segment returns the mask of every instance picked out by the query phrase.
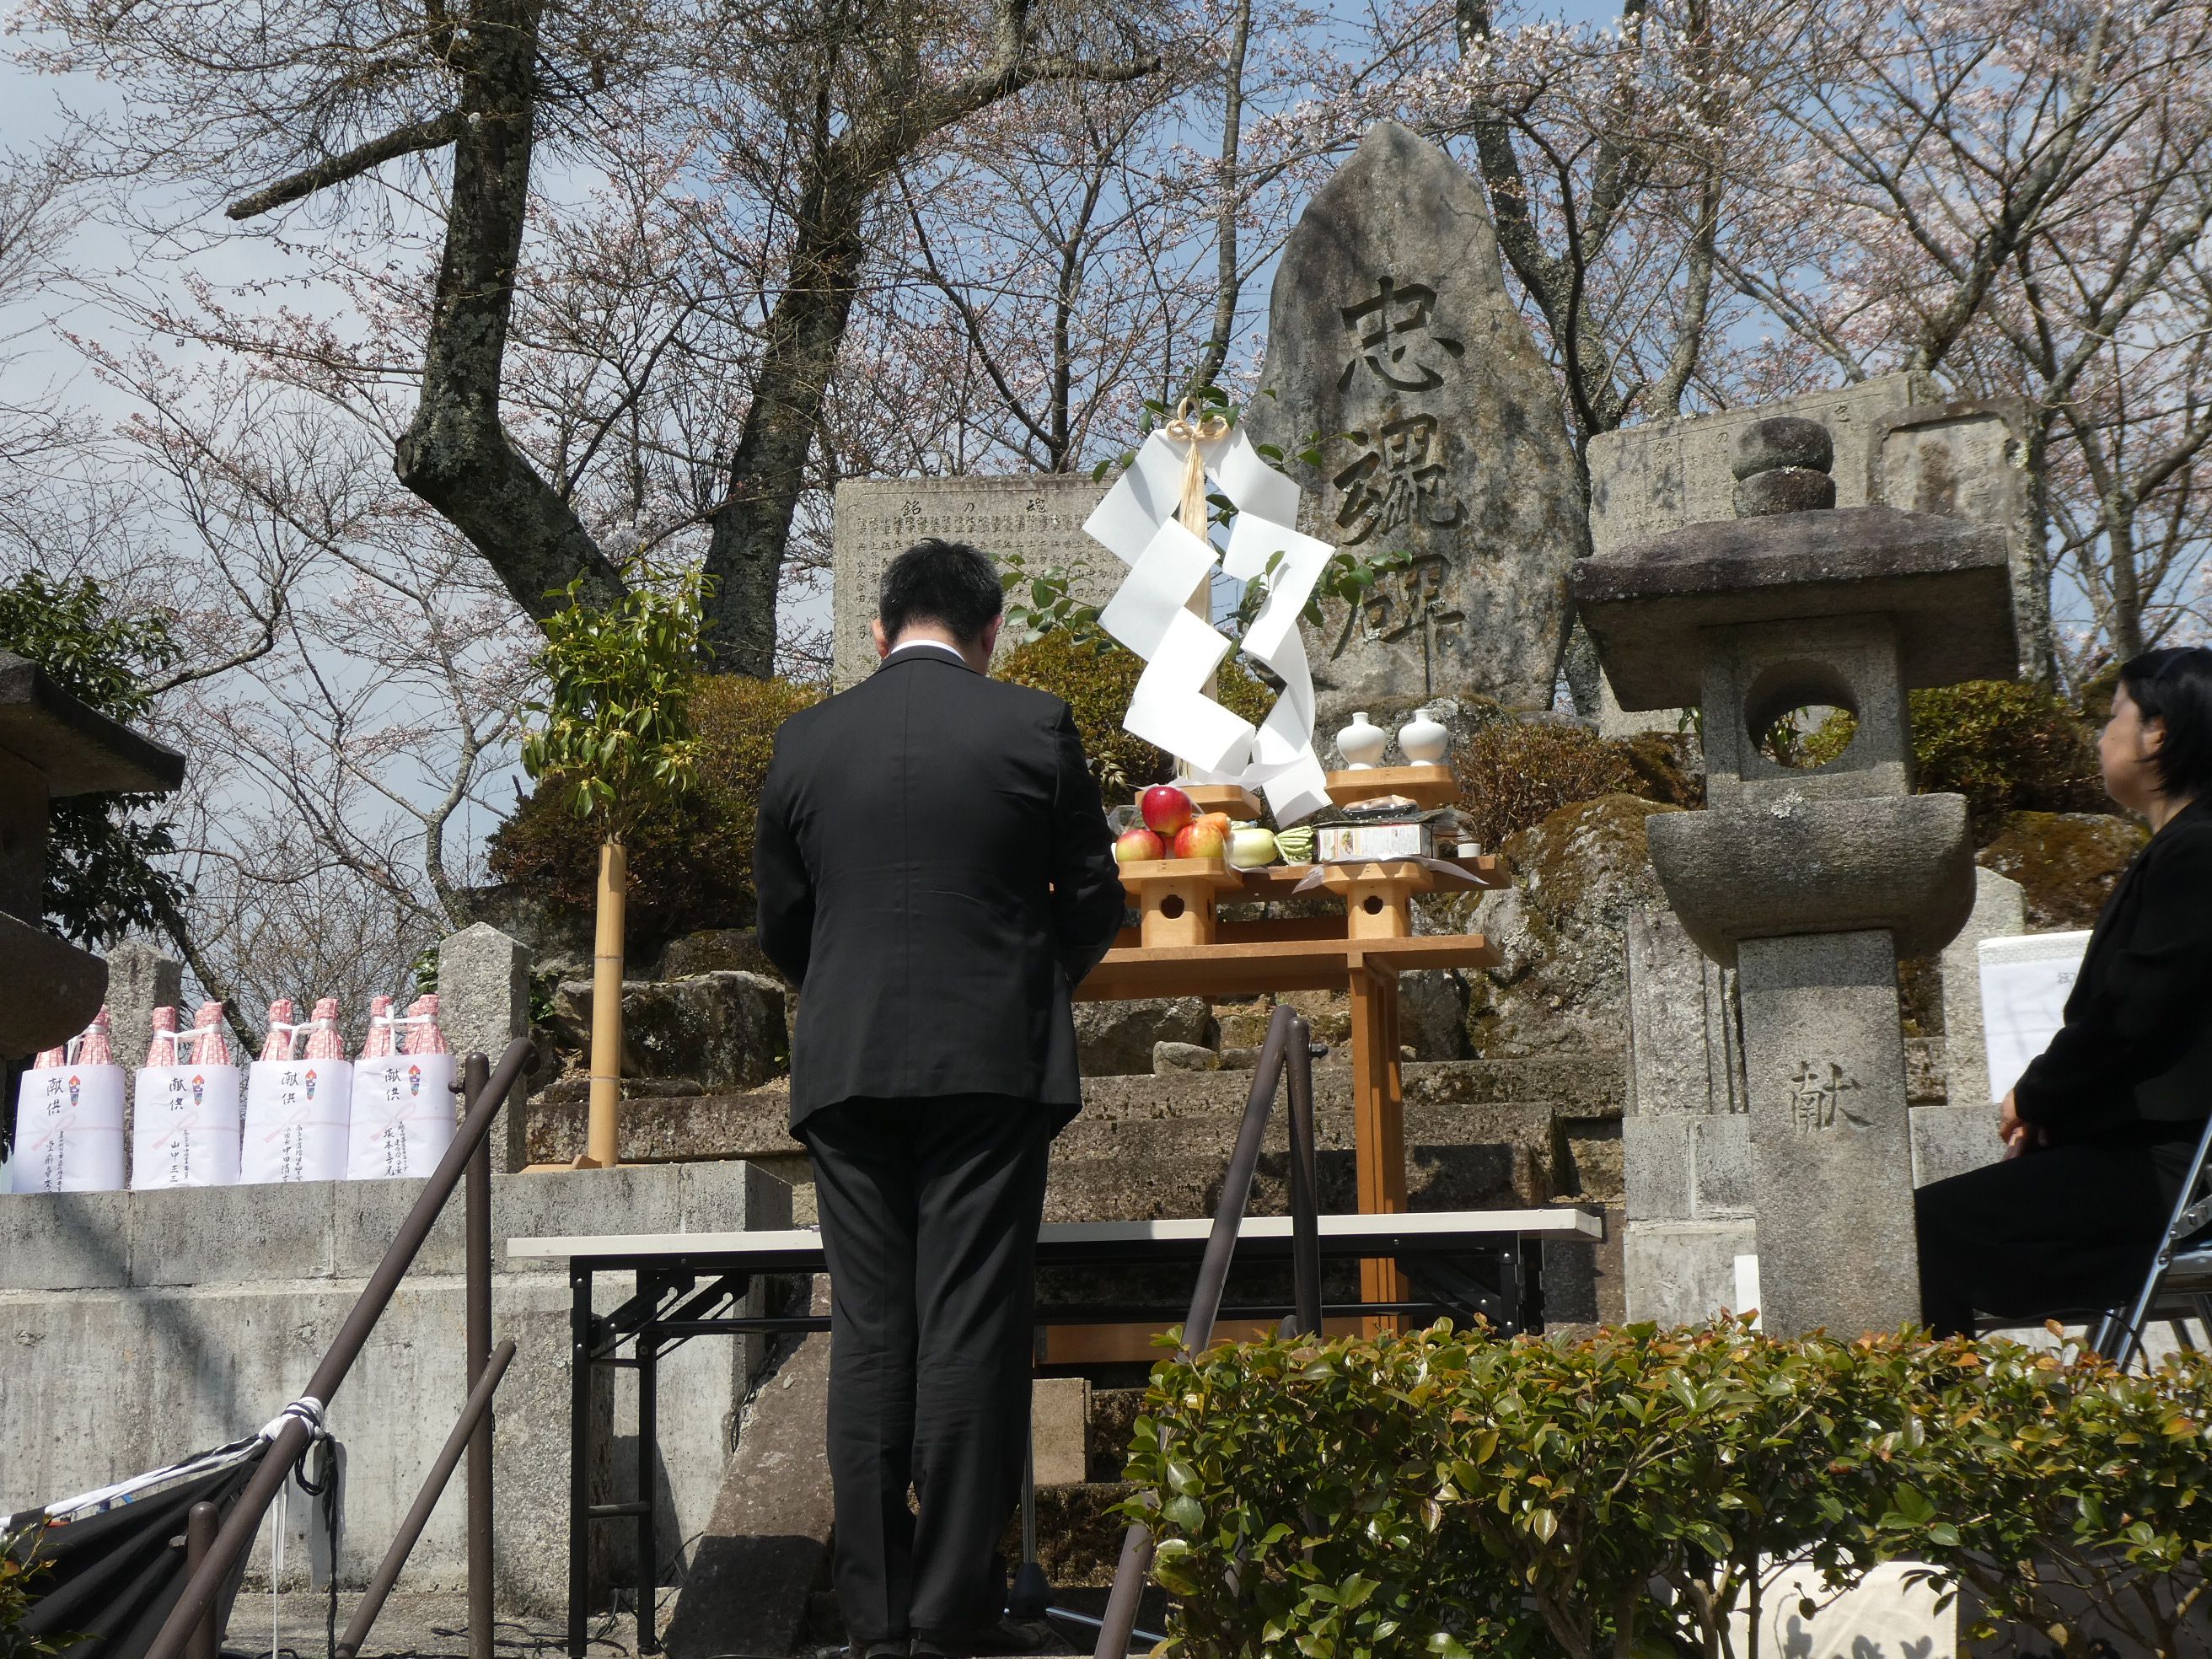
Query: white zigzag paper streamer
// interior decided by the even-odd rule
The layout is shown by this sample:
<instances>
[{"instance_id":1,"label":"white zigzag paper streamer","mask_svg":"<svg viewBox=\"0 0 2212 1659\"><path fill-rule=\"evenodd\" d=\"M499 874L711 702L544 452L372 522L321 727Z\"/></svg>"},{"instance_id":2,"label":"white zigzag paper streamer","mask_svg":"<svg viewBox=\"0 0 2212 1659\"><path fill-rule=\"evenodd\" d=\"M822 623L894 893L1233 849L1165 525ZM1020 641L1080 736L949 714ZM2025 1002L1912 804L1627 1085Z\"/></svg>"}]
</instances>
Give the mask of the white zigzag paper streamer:
<instances>
[{"instance_id":1,"label":"white zigzag paper streamer","mask_svg":"<svg viewBox=\"0 0 2212 1659\"><path fill-rule=\"evenodd\" d=\"M1297 619L1334 548L1293 529L1301 493L1294 481L1265 464L1241 428L1198 444L1206 473L1237 507L1222 567L1233 578L1248 580L1261 575L1276 553L1284 555L1265 601L1243 636L1243 649L1280 679L1285 689L1258 729L1207 696L1204 687L1230 649L1230 640L1187 605L1210 580L1217 556L1211 544L1182 527L1177 517L1187 452L1180 442L1157 430L1085 525L1085 531L1131 568L1099 619L1105 631L1146 662L1122 724L1132 733L1185 760L1200 782L1233 783L1263 791L1279 824L1287 827L1328 804L1324 774L1313 745L1316 702Z\"/></svg>"}]
</instances>

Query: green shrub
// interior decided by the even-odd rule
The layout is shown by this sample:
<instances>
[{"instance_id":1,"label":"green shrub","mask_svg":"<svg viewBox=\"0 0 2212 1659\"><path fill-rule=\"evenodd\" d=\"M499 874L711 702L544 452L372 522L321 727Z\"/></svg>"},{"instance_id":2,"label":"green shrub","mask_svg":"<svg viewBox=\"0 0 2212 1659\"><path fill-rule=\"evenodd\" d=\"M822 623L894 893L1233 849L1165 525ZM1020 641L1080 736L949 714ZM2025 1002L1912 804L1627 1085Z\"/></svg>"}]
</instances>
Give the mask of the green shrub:
<instances>
[{"instance_id":1,"label":"green shrub","mask_svg":"<svg viewBox=\"0 0 2212 1659\"><path fill-rule=\"evenodd\" d=\"M1978 681L1911 691L1909 700L1917 789L1924 793L1954 793L1966 796L1980 842L2006 813L2021 811L2058 812L2109 811L2101 784L2093 728L2063 699L2040 686L2027 682ZM1853 734L1855 722L1839 714L1802 739L1802 764L1822 765L1840 755Z\"/></svg>"},{"instance_id":2,"label":"green shrub","mask_svg":"<svg viewBox=\"0 0 2212 1659\"><path fill-rule=\"evenodd\" d=\"M76 1634L33 1635L22 1628L39 1598L40 1587L51 1572L51 1564L39 1554L45 1532L43 1523L33 1523L11 1534L0 1533L0 1659L50 1659L85 1638Z\"/></svg>"},{"instance_id":3,"label":"green shrub","mask_svg":"<svg viewBox=\"0 0 2212 1659\"><path fill-rule=\"evenodd\" d=\"M1488 1652L1598 1659L1632 1654L1754 1652L1776 1563L1808 1559L1832 1588L1847 1587L1879 1559L1922 1559L1947 1583L1972 1576L1995 1612L2047 1625L2058 1616L2029 1560L2059 1560L2154 1651L2170 1656L2212 1555L2212 1437L2203 1405L2212 1364L2186 1355L2152 1378L2119 1378L2095 1360L2071 1363L2000 1342L1778 1340L1727 1322L1675 1332L1633 1326L1569 1342L1433 1330L1378 1340L1264 1340L1156 1366L1128 1471L1143 1491L1126 1508L1157 1529L1156 1578L1181 1600L1170 1646L1193 1655L1356 1659ZM2136 1608L2147 1577L2185 1607L2163 1632ZM1730 1605L1753 1616L1750 1645L1739 1650L1727 1627Z\"/></svg>"},{"instance_id":4,"label":"green shrub","mask_svg":"<svg viewBox=\"0 0 2212 1659\"><path fill-rule=\"evenodd\" d=\"M750 926L753 914L750 862L758 795L772 754L775 732L787 718L818 698L814 688L740 676L706 676L693 689L690 708L696 777L694 787L682 798L658 804L631 827L625 836L629 876L625 938L637 946L705 928ZM495 877L527 887L562 908L588 916L594 902L601 827L574 815L569 792L558 776L550 775L492 836L489 863Z\"/></svg>"},{"instance_id":5,"label":"green shrub","mask_svg":"<svg viewBox=\"0 0 2212 1659\"><path fill-rule=\"evenodd\" d=\"M1121 721L1145 664L1132 652L1102 638L1086 637L1070 629L1054 629L1012 649L996 669L1000 678L1057 694L1069 703L1096 781L1109 807L1127 800L1145 787L1172 777L1172 757L1122 729ZM1273 706L1273 693L1239 662L1225 661L1219 674L1218 702L1256 725Z\"/></svg>"},{"instance_id":6,"label":"green shrub","mask_svg":"<svg viewBox=\"0 0 2212 1659\"><path fill-rule=\"evenodd\" d=\"M1482 726L1455 744L1451 760L1462 789L1460 816L1482 848L1493 851L1510 836L1540 823L1564 805L1623 793L1675 806L1701 805L1702 785L1686 766L1681 741L1662 734L1644 734L1630 739L1606 739L1579 726L1560 721L1505 720Z\"/></svg>"}]
</instances>

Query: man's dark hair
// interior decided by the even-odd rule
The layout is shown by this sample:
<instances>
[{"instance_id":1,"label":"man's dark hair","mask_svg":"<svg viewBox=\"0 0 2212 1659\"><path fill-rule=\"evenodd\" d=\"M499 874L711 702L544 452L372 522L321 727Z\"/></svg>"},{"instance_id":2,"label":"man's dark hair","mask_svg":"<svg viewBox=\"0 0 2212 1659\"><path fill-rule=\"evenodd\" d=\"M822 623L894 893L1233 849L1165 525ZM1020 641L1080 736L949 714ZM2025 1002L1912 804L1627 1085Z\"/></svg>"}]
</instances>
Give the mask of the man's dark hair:
<instances>
[{"instance_id":1,"label":"man's dark hair","mask_svg":"<svg viewBox=\"0 0 2212 1659\"><path fill-rule=\"evenodd\" d=\"M2155 719L2164 722L2164 742L2151 761L2160 781L2160 792L2170 799L2203 799L2212 791L2212 647L2155 648L2136 656L2123 666L2118 678L2146 721Z\"/></svg>"},{"instance_id":2,"label":"man's dark hair","mask_svg":"<svg viewBox=\"0 0 2212 1659\"><path fill-rule=\"evenodd\" d=\"M931 537L914 545L890 560L881 578L878 614L886 638L895 641L905 628L927 621L944 627L965 645L976 645L988 623L1002 613L1004 592L996 567L988 556L972 545Z\"/></svg>"}]
</instances>

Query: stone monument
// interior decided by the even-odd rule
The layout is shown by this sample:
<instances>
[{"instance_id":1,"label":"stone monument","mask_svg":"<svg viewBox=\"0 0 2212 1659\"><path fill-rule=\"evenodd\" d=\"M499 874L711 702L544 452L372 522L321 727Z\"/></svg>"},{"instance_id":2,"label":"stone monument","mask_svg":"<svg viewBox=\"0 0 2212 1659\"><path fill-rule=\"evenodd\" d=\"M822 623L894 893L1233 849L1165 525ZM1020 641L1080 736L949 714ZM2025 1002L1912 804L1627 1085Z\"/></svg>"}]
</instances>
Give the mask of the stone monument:
<instances>
[{"instance_id":1,"label":"stone monument","mask_svg":"<svg viewBox=\"0 0 2212 1659\"><path fill-rule=\"evenodd\" d=\"M179 1006L183 996L182 963L146 944L126 939L106 952L111 1039L114 1057L124 1068L125 1085L125 1131L126 1146L134 1123L137 1068L145 1060L151 1041L153 1009Z\"/></svg>"},{"instance_id":2,"label":"stone monument","mask_svg":"<svg viewBox=\"0 0 2212 1659\"><path fill-rule=\"evenodd\" d=\"M1765 1328L1785 1335L1821 1328L1844 1337L1918 1319L1911 1127L1896 975L1898 956L1933 954L1966 922L1976 891L1964 798L1913 794L1907 690L2012 673L2016 653L2005 540L2000 531L1880 505L1836 508L1830 435L1817 422L1783 416L1753 422L1738 441L1735 520L1701 524L1593 556L1574 572L1575 602L1624 709L1701 705L1708 775L1705 811L1654 816L1647 827L1651 860L1677 917L1705 954L1737 972L1749 1111L1750 1185ZM1763 750L1761 739L1784 715L1820 706L1853 714L1856 729L1839 757L1815 769L1790 767Z\"/></svg>"},{"instance_id":3,"label":"stone monument","mask_svg":"<svg viewBox=\"0 0 2212 1659\"><path fill-rule=\"evenodd\" d=\"M839 483L835 494L833 541L833 683L840 690L866 677L878 660L869 629L877 612L881 573L890 558L927 536L968 542L998 557L1018 553L1032 570L1058 564L1075 571L1074 592L1087 603L1103 606L1127 573L1116 559L1084 533L1082 527L1109 486L1085 474L1035 474L999 477L848 479Z\"/></svg>"},{"instance_id":4,"label":"stone monument","mask_svg":"<svg viewBox=\"0 0 2212 1659\"><path fill-rule=\"evenodd\" d=\"M1305 495L1303 527L1344 549L1373 556L1401 550L1412 556L1358 605L1326 604L1323 624L1306 638L1323 731L1354 709L1403 710L1434 696L1485 696L1521 708L1550 708L1566 623L1566 574L1588 542L1574 455L1562 422L1556 381L1504 286L1494 228L1480 188L1445 152L1388 120L1371 128L1352 159L1311 199L1288 240L1273 289L1267 363L1244 420L1255 441L1277 446ZM1319 436L1319 467L1296 459Z\"/></svg>"}]
</instances>

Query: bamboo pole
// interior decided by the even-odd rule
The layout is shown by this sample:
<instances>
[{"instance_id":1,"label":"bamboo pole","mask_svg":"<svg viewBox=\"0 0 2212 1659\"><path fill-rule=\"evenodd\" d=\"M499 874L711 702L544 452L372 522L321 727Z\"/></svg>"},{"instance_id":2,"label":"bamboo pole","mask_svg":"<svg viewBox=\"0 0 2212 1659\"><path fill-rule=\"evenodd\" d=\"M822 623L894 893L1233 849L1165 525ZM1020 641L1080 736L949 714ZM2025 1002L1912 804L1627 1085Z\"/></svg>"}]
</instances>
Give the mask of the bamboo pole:
<instances>
[{"instance_id":1,"label":"bamboo pole","mask_svg":"<svg viewBox=\"0 0 2212 1659\"><path fill-rule=\"evenodd\" d=\"M617 1136L623 1041L622 1002L627 857L621 843L611 838L602 843L597 904L586 1158L596 1167L612 1167L617 1163Z\"/></svg>"}]
</instances>

